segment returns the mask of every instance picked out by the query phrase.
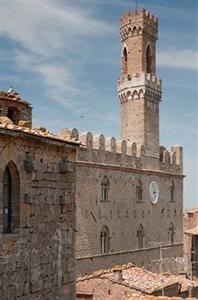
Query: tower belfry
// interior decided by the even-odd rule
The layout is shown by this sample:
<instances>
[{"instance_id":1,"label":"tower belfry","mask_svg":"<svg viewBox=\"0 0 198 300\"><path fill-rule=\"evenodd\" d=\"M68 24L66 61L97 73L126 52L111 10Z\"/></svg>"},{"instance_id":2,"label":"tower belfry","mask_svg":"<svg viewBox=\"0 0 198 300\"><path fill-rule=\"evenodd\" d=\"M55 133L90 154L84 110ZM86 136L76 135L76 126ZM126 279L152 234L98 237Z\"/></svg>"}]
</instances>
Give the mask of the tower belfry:
<instances>
[{"instance_id":1,"label":"tower belfry","mask_svg":"<svg viewBox=\"0 0 198 300\"><path fill-rule=\"evenodd\" d=\"M122 47L121 54L122 58L121 75L118 81L118 93L121 104L121 135L122 139L144 145L146 154L153 156L159 156L159 102L161 98L161 81L156 76L156 41L158 37L158 19L144 9L126 13L121 17L120 26L120 35Z\"/></svg>"}]
</instances>

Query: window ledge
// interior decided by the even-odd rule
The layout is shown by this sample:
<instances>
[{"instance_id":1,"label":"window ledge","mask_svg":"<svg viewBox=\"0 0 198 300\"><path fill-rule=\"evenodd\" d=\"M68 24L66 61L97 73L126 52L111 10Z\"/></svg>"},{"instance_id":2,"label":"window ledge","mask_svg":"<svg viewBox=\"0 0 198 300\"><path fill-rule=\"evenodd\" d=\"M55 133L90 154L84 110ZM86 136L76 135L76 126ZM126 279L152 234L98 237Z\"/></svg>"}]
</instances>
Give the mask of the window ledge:
<instances>
[{"instance_id":1,"label":"window ledge","mask_svg":"<svg viewBox=\"0 0 198 300\"><path fill-rule=\"evenodd\" d=\"M7 240L17 237L21 236L21 232L20 229L15 229L15 231L10 233L3 233L2 231L1 235L2 239Z\"/></svg>"}]
</instances>

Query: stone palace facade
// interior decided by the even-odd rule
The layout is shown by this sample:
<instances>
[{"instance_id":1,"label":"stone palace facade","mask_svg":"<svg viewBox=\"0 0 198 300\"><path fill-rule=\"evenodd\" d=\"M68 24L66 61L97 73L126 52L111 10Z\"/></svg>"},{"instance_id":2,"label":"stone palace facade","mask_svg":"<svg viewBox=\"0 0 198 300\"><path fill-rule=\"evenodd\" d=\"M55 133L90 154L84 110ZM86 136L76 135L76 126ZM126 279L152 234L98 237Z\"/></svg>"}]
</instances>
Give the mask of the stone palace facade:
<instances>
[{"instance_id":1,"label":"stone palace facade","mask_svg":"<svg viewBox=\"0 0 198 300\"><path fill-rule=\"evenodd\" d=\"M87 265L94 269L94 263L98 267L104 266L105 268L114 263L123 263L133 258L128 252L132 250L141 253L141 258L138 262L141 265L147 265L151 263L148 259L149 251L141 251L144 249L159 246L159 242L170 246L169 257L182 256L182 238L183 198L183 151L181 146L175 145L169 150L159 144L159 108L162 95L162 83L156 74L156 41L158 37L158 19L144 10L125 13L120 19L121 59L121 73L118 83L118 95L121 107L121 141L116 141L115 137L105 138L102 134L93 135L89 132L81 134L79 138L81 146L77 151L76 174L77 178L76 193L77 240L76 245L76 252L79 259L80 273ZM69 134L78 140L78 133L74 130ZM86 266L82 263L85 258Z\"/></svg>"},{"instance_id":2,"label":"stone palace facade","mask_svg":"<svg viewBox=\"0 0 198 300\"><path fill-rule=\"evenodd\" d=\"M121 75L118 81L118 94L121 107L121 141L116 141L115 137L105 138L102 134L92 135L89 131L79 135L77 130L65 128L57 135L50 134L45 128L32 129L32 106L11 89L6 92L0 91L0 299L16 299L20 300L39 299L75 299L75 274L85 274L101 268L108 268L115 264L132 262L152 269L152 264L159 256L160 244L167 247L163 250L163 256L172 259L182 256L183 180L183 151L181 146L175 145L169 150L159 144L159 108L162 91L162 84L156 73L156 41L158 37L158 19L143 9L138 11L125 13L121 18L120 27L120 34L122 50L122 62ZM159 270L160 265L153 265ZM77 255L77 271L75 264Z\"/></svg>"}]
</instances>

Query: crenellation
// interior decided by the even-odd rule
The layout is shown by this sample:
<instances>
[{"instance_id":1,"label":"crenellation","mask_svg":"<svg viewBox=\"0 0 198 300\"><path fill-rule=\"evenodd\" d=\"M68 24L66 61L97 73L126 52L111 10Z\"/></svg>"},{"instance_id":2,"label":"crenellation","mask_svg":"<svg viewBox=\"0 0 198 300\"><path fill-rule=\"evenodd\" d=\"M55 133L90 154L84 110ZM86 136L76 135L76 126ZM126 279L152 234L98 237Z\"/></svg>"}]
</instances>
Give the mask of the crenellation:
<instances>
[{"instance_id":1,"label":"crenellation","mask_svg":"<svg viewBox=\"0 0 198 300\"><path fill-rule=\"evenodd\" d=\"M82 133L81 133L80 137L80 141L82 144L83 145L89 149L92 149L93 147L93 135L89 132L84 132Z\"/></svg>"},{"instance_id":2,"label":"crenellation","mask_svg":"<svg viewBox=\"0 0 198 300\"><path fill-rule=\"evenodd\" d=\"M148 95L152 100L158 102L161 100L162 84L161 80L157 78L157 76L156 75L146 74L142 73L142 74L129 75L129 74L126 75L121 77L118 81L118 93L121 103L126 102L129 100L137 100L142 98Z\"/></svg>"},{"instance_id":3,"label":"crenellation","mask_svg":"<svg viewBox=\"0 0 198 300\"><path fill-rule=\"evenodd\" d=\"M78 161L89 161L95 163L102 163L116 165L116 164L139 169L147 169L152 163L152 158L150 158L146 155L145 146L135 142L128 141L122 140L116 141L115 137L109 137L105 138L103 134L95 134L93 135L89 132L84 132L80 134L79 139L81 143L81 147L78 151ZM165 171L173 171L177 174L180 174L181 170L181 164L176 164L176 151L174 150L168 151L164 146L160 146L159 150L159 154L158 163L160 170ZM153 165L156 164L156 156L153 159Z\"/></svg>"},{"instance_id":4,"label":"crenellation","mask_svg":"<svg viewBox=\"0 0 198 300\"><path fill-rule=\"evenodd\" d=\"M75 128L65 128L63 129L62 129L58 135L58 137L65 140L69 140L78 141L79 139L79 134L77 129Z\"/></svg>"},{"instance_id":5,"label":"crenellation","mask_svg":"<svg viewBox=\"0 0 198 300\"><path fill-rule=\"evenodd\" d=\"M183 167L183 147L179 145L175 145L171 147L171 151L175 152L176 154L176 165L178 165L182 167Z\"/></svg>"},{"instance_id":6,"label":"crenellation","mask_svg":"<svg viewBox=\"0 0 198 300\"><path fill-rule=\"evenodd\" d=\"M139 10L135 12L129 12L122 15L120 22L120 36L122 41L123 41L131 37L137 36L138 35L142 35L145 33L150 36L150 38L155 40L157 39L158 31L158 19L147 11L143 10Z\"/></svg>"},{"instance_id":7,"label":"crenellation","mask_svg":"<svg viewBox=\"0 0 198 300\"><path fill-rule=\"evenodd\" d=\"M132 156L133 155L132 148L133 143L129 141L127 141L127 155Z\"/></svg>"},{"instance_id":8,"label":"crenellation","mask_svg":"<svg viewBox=\"0 0 198 300\"><path fill-rule=\"evenodd\" d=\"M159 159L159 166L160 170L169 172L173 172L176 174L180 175L183 173L183 169L182 156L182 150L181 152L180 146L173 146L170 151L165 148L166 147L160 146Z\"/></svg>"},{"instance_id":9,"label":"crenellation","mask_svg":"<svg viewBox=\"0 0 198 300\"><path fill-rule=\"evenodd\" d=\"M93 137L93 148L96 149L100 150L101 151L105 151L105 139L103 134L94 134Z\"/></svg>"},{"instance_id":10,"label":"crenellation","mask_svg":"<svg viewBox=\"0 0 198 300\"><path fill-rule=\"evenodd\" d=\"M106 151L113 152L111 153L116 153L117 151L117 147L116 138L114 137L110 137L106 138Z\"/></svg>"},{"instance_id":11,"label":"crenellation","mask_svg":"<svg viewBox=\"0 0 198 300\"><path fill-rule=\"evenodd\" d=\"M122 141L118 141L117 144L117 153L119 153L123 155L126 155L127 153L127 144L125 140L120 140Z\"/></svg>"},{"instance_id":12,"label":"crenellation","mask_svg":"<svg viewBox=\"0 0 198 300\"><path fill-rule=\"evenodd\" d=\"M167 167L170 163L170 156L168 151L166 149L163 154L163 162Z\"/></svg>"},{"instance_id":13,"label":"crenellation","mask_svg":"<svg viewBox=\"0 0 198 300\"><path fill-rule=\"evenodd\" d=\"M144 154L144 145L138 144L137 145L137 154L136 154L138 158L143 158Z\"/></svg>"}]
</instances>

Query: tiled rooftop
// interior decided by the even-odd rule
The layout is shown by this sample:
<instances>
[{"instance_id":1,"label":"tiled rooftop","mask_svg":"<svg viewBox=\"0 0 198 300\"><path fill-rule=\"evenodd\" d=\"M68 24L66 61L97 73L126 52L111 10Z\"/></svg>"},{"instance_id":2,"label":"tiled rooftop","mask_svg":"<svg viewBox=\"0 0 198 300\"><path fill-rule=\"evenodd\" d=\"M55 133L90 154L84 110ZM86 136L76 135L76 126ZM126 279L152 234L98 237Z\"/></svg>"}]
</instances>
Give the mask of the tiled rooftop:
<instances>
[{"instance_id":1,"label":"tiled rooftop","mask_svg":"<svg viewBox=\"0 0 198 300\"><path fill-rule=\"evenodd\" d=\"M135 295L127 297L126 296L125 300L179 300L184 299L179 297L174 297L158 296L144 296ZM184 298L187 300L195 300L198 298Z\"/></svg>"},{"instance_id":2,"label":"tiled rooftop","mask_svg":"<svg viewBox=\"0 0 198 300\"><path fill-rule=\"evenodd\" d=\"M185 234L190 235L192 235L190 236L194 235L198 236L198 223L196 227L195 227L184 231Z\"/></svg>"},{"instance_id":3,"label":"tiled rooftop","mask_svg":"<svg viewBox=\"0 0 198 300\"><path fill-rule=\"evenodd\" d=\"M4 116L0 116L0 128L12 130L16 132L22 132L33 135L34 136L38 136L57 140L58 141L63 141L71 143L79 144L79 141L77 141L69 139L64 138L62 134L60 137L60 134L58 135L52 133L45 128L44 127L36 128L30 128L30 126L21 126L14 124L13 123L8 117ZM28 104L30 107L30 103L25 100L23 100L17 92L12 88L10 88L7 92L5 91L1 91L0 89L0 101L4 99Z\"/></svg>"},{"instance_id":4,"label":"tiled rooftop","mask_svg":"<svg viewBox=\"0 0 198 300\"><path fill-rule=\"evenodd\" d=\"M181 276L177 276L169 274L160 275L148 271L143 268L137 267L131 264L125 265L117 266L111 269L98 271L86 276L82 278L78 278L76 282L85 281L95 278L104 278L108 279L113 282L118 282L123 284L134 289L142 292L146 294L151 294L156 291L161 289L178 283L186 287L191 281Z\"/></svg>"},{"instance_id":5,"label":"tiled rooftop","mask_svg":"<svg viewBox=\"0 0 198 300\"><path fill-rule=\"evenodd\" d=\"M17 132L21 132L33 135L34 136L38 136L46 138L53 139L59 141L72 143L76 144L80 144L79 143L78 141L68 140L63 138L58 135L56 135L52 133L45 128L41 127L39 128L35 128L23 127L12 124L2 124L0 120L0 129L7 129L12 130Z\"/></svg>"},{"instance_id":6,"label":"tiled rooftop","mask_svg":"<svg viewBox=\"0 0 198 300\"><path fill-rule=\"evenodd\" d=\"M186 213L198 213L198 208L190 208L186 210Z\"/></svg>"}]
</instances>

